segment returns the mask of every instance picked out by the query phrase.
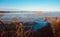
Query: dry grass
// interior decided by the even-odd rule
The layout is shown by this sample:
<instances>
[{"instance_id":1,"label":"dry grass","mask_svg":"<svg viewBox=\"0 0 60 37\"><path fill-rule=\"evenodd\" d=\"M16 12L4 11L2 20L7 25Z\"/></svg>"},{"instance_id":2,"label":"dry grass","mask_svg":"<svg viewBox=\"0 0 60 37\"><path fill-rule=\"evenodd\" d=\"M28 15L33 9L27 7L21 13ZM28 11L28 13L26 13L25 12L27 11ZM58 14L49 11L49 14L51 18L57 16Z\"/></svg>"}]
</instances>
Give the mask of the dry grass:
<instances>
[{"instance_id":1,"label":"dry grass","mask_svg":"<svg viewBox=\"0 0 60 37\"><path fill-rule=\"evenodd\" d=\"M46 19L50 22L53 32L55 37L60 37L60 17L56 17L58 18L52 18Z\"/></svg>"}]
</instances>

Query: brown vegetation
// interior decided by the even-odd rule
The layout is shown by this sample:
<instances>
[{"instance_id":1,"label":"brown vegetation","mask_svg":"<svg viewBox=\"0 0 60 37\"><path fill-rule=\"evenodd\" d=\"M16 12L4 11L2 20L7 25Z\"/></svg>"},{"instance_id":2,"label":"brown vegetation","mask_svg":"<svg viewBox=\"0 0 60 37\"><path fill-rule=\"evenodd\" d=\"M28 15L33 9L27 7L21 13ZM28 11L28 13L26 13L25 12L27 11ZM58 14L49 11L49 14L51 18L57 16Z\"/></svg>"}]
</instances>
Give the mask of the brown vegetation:
<instances>
[{"instance_id":1,"label":"brown vegetation","mask_svg":"<svg viewBox=\"0 0 60 37\"><path fill-rule=\"evenodd\" d=\"M54 37L60 37L60 17L56 17L54 18L47 18L47 19L51 24L52 29L54 34Z\"/></svg>"},{"instance_id":2,"label":"brown vegetation","mask_svg":"<svg viewBox=\"0 0 60 37\"><path fill-rule=\"evenodd\" d=\"M33 22L30 23L28 22L3 22L3 24L0 22L0 25L2 25L4 27L0 29L0 37L29 37L30 34L32 33L30 31L31 29L28 29L26 32L23 32L24 28L22 24L26 24L26 23L33 24ZM60 37L60 17L48 17L48 18L46 18L48 22L51 24L51 27L54 34L54 37ZM7 25L11 25L11 24L15 26L16 26L15 29L12 28L11 29L7 29L7 31L11 32L12 33L12 35L8 35L8 33L7 32L5 34L6 29L5 26L7 26ZM23 35L22 34L23 34ZM24 35L24 36L23 36Z\"/></svg>"}]
</instances>

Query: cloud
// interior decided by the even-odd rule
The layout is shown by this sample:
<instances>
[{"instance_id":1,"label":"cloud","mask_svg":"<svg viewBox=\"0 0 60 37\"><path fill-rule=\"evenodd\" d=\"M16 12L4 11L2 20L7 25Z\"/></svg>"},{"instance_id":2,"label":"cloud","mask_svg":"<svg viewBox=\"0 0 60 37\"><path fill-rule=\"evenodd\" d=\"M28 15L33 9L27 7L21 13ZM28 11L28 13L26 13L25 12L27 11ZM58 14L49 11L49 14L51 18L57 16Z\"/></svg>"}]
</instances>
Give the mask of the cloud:
<instances>
[{"instance_id":1,"label":"cloud","mask_svg":"<svg viewBox=\"0 0 60 37\"><path fill-rule=\"evenodd\" d=\"M60 11L60 8L48 7L23 7L25 8L21 8L20 10L25 11Z\"/></svg>"},{"instance_id":2,"label":"cloud","mask_svg":"<svg viewBox=\"0 0 60 37\"><path fill-rule=\"evenodd\" d=\"M60 11L60 8L52 7L0 7L0 11Z\"/></svg>"}]
</instances>

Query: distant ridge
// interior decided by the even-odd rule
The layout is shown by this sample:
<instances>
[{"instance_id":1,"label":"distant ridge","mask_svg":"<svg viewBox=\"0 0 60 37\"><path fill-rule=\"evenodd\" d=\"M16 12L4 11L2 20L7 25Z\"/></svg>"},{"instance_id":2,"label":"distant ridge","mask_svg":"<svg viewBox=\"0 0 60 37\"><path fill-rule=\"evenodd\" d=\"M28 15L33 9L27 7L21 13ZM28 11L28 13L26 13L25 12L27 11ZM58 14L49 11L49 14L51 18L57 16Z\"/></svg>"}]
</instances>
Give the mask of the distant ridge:
<instances>
[{"instance_id":1,"label":"distant ridge","mask_svg":"<svg viewBox=\"0 0 60 37\"><path fill-rule=\"evenodd\" d=\"M35 16L41 16L46 17L44 16L51 17L49 16L53 17L60 16L60 12L56 11L58 12L54 12L42 11L0 11L0 13L13 13L14 14L15 12L16 15L20 13L22 15ZM29 14L30 14L31 15L29 15ZM35 15L33 15L33 14L34 14Z\"/></svg>"}]
</instances>

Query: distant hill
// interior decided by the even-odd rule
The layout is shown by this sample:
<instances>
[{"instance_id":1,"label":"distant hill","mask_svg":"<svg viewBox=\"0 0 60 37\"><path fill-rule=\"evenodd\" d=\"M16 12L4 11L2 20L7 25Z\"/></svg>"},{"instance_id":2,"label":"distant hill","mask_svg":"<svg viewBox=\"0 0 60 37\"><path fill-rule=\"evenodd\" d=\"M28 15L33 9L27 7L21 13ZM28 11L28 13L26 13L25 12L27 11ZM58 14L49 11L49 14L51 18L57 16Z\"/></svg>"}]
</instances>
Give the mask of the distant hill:
<instances>
[{"instance_id":1,"label":"distant hill","mask_svg":"<svg viewBox=\"0 0 60 37\"><path fill-rule=\"evenodd\" d=\"M47 16L52 17L60 16L60 12L53 12L41 11L0 11L0 13L5 13L5 15L8 15L13 16L11 15L16 16L14 15L19 16L23 16L34 17L49 17ZM7 13L9 14L6 14Z\"/></svg>"}]
</instances>

